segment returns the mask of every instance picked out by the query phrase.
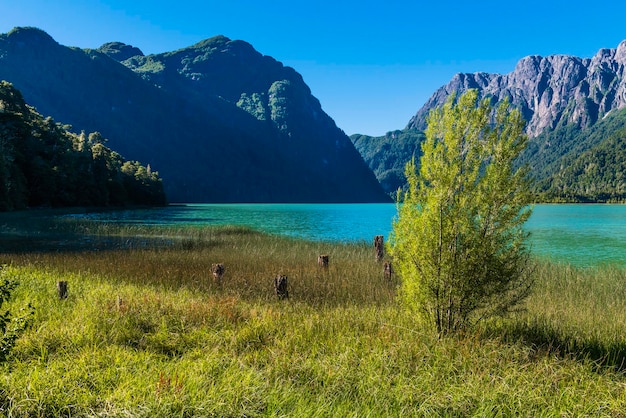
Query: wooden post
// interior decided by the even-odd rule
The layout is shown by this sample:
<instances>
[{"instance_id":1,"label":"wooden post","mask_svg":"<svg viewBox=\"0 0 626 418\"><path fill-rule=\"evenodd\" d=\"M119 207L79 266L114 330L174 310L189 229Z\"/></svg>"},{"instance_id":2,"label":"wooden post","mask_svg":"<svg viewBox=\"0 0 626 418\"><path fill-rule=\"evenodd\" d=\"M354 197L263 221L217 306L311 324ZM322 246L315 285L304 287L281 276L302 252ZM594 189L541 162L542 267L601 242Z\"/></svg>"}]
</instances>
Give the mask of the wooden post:
<instances>
[{"instance_id":1,"label":"wooden post","mask_svg":"<svg viewBox=\"0 0 626 418\"><path fill-rule=\"evenodd\" d=\"M374 239L374 245L375 249L376 261L381 261L384 257L384 237L381 235L377 235Z\"/></svg>"},{"instance_id":2,"label":"wooden post","mask_svg":"<svg viewBox=\"0 0 626 418\"><path fill-rule=\"evenodd\" d=\"M223 275L224 275L225 269L224 264L220 263L216 263L218 264L212 264L212 274L215 282L219 284L221 284Z\"/></svg>"},{"instance_id":3,"label":"wooden post","mask_svg":"<svg viewBox=\"0 0 626 418\"><path fill-rule=\"evenodd\" d=\"M274 278L274 285L276 294L279 299L286 299L289 297L288 288L288 281L287 276L283 275L279 275Z\"/></svg>"},{"instance_id":4,"label":"wooden post","mask_svg":"<svg viewBox=\"0 0 626 418\"><path fill-rule=\"evenodd\" d=\"M329 264L329 256L327 255L319 255L318 258L318 264L319 266L324 268L328 268Z\"/></svg>"},{"instance_id":5,"label":"wooden post","mask_svg":"<svg viewBox=\"0 0 626 418\"><path fill-rule=\"evenodd\" d=\"M384 276L387 280L391 281L393 273L392 263L390 261L386 261L385 263L384 261Z\"/></svg>"},{"instance_id":6,"label":"wooden post","mask_svg":"<svg viewBox=\"0 0 626 418\"><path fill-rule=\"evenodd\" d=\"M68 285L67 281L59 281L58 280L57 285L58 296L60 300L65 299L67 298L68 294Z\"/></svg>"}]
</instances>

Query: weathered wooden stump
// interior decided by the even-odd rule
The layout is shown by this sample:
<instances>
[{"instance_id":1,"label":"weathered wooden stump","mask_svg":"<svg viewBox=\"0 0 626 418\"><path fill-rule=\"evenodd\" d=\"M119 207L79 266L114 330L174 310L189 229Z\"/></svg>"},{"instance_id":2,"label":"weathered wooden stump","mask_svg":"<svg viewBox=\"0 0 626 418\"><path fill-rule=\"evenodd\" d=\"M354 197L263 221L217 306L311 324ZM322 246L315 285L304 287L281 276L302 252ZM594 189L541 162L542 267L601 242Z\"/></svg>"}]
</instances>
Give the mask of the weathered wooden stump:
<instances>
[{"instance_id":1,"label":"weathered wooden stump","mask_svg":"<svg viewBox=\"0 0 626 418\"><path fill-rule=\"evenodd\" d=\"M122 310L124 303L122 297L118 295L116 299L116 307L118 311L121 310Z\"/></svg>"},{"instance_id":2,"label":"weathered wooden stump","mask_svg":"<svg viewBox=\"0 0 626 418\"><path fill-rule=\"evenodd\" d=\"M392 263L390 261L386 261L385 263L384 261L384 268L383 270L384 274L384 278L390 281L391 281L393 273Z\"/></svg>"},{"instance_id":3,"label":"weathered wooden stump","mask_svg":"<svg viewBox=\"0 0 626 418\"><path fill-rule=\"evenodd\" d=\"M324 268L328 268L329 264L329 256L327 255L319 255L318 258L318 264L319 266Z\"/></svg>"},{"instance_id":4,"label":"weathered wooden stump","mask_svg":"<svg viewBox=\"0 0 626 418\"><path fill-rule=\"evenodd\" d=\"M223 275L224 275L225 269L224 264L220 263L216 263L218 264L212 264L212 274L215 282L219 284L221 284Z\"/></svg>"},{"instance_id":5,"label":"weathered wooden stump","mask_svg":"<svg viewBox=\"0 0 626 418\"><path fill-rule=\"evenodd\" d=\"M58 280L57 285L58 296L60 300L65 299L67 298L68 294L68 285L67 281L59 281Z\"/></svg>"},{"instance_id":6,"label":"weathered wooden stump","mask_svg":"<svg viewBox=\"0 0 626 418\"><path fill-rule=\"evenodd\" d=\"M384 237L381 235L377 235L374 239L374 244L376 260L378 261L382 261L384 257Z\"/></svg>"},{"instance_id":7,"label":"weathered wooden stump","mask_svg":"<svg viewBox=\"0 0 626 418\"><path fill-rule=\"evenodd\" d=\"M287 276L283 275L279 275L274 278L274 285L276 294L279 299L286 299L289 297L288 288L288 281Z\"/></svg>"}]
</instances>

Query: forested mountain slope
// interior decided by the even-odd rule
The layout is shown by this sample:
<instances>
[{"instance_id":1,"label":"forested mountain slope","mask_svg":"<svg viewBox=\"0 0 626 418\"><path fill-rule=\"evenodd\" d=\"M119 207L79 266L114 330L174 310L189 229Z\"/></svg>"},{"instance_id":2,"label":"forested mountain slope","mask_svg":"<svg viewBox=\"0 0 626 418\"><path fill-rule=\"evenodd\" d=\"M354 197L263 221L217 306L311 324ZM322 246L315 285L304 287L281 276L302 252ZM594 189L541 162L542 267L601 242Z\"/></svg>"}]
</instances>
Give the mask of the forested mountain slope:
<instances>
[{"instance_id":1,"label":"forested mountain slope","mask_svg":"<svg viewBox=\"0 0 626 418\"><path fill-rule=\"evenodd\" d=\"M107 43L95 51L61 46L44 32L33 28L17 28L0 37L0 78L12 82L39 111L70 124L77 130L99 131L109 139L109 145L123 155L158 167L169 201L185 202L362 202L387 201L387 197L374 176L348 138L324 112L298 73L270 57L263 56L246 43L219 36L177 51L145 57L139 49L117 42Z\"/></svg>"},{"instance_id":2,"label":"forested mountain slope","mask_svg":"<svg viewBox=\"0 0 626 418\"><path fill-rule=\"evenodd\" d=\"M532 169L532 173L535 180L534 186L540 200L582 202L595 202L626 201L626 109L614 112L591 127L582 129L572 125L545 133L531 140L527 149L520 159L520 163L527 163Z\"/></svg>"},{"instance_id":3,"label":"forested mountain slope","mask_svg":"<svg viewBox=\"0 0 626 418\"><path fill-rule=\"evenodd\" d=\"M418 161L421 156L421 143L424 138L424 134L421 131L409 129L388 132L385 136L377 137L356 134L350 137L356 147L375 174L385 191L391 195L404 186L406 182L404 171L407 162L414 158Z\"/></svg>"},{"instance_id":4,"label":"forested mountain slope","mask_svg":"<svg viewBox=\"0 0 626 418\"><path fill-rule=\"evenodd\" d=\"M0 81L0 210L10 210L36 206L89 206L158 205L166 203L161 181L157 173L135 161L128 161L105 145L106 140L97 132L88 135L72 133L49 117L45 118L25 103L21 93L8 82Z\"/></svg>"}]
</instances>

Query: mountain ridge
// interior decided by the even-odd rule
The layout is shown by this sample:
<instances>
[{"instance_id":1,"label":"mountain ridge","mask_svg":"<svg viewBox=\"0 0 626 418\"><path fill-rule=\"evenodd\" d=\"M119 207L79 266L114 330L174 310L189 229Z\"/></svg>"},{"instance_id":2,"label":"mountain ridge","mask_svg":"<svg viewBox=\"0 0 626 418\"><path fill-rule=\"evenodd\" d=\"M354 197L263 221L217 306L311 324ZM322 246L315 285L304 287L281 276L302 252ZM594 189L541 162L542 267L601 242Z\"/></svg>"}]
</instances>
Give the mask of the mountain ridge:
<instances>
[{"instance_id":1,"label":"mountain ridge","mask_svg":"<svg viewBox=\"0 0 626 418\"><path fill-rule=\"evenodd\" d=\"M533 55L521 59L512 72L505 74L492 74L484 72L456 74L448 83L436 90L426 103L411 119L404 130L390 132L381 138L356 135L350 137L388 193L393 194L393 187L405 187L406 180L399 181L404 165L413 157L418 157L428 114L431 109L443 105L453 94L460 95L470 89L477 89L480 97L490 99L493 105L507 98L515 108L519 108L527 122L528 145L517 160L517 164L528 164L533 182L533 188L538 201L604 202L626 201L626 164L622 155L625 149L626 135L626 39L615 48L601 48L592 58L580 58L561 54L544 57Z\"/></svg>"},{"instance_id":2,"label":"mountain ridge","mask_svg":"<svg viewBox=\"0 0 626 418\"><path fill-rule=\"evenodd\" d=\"M451 94L461 94L469 89L474 88L478 90L480 97L491 97L494 102L508 98L514 106L520 108L527 122L527 132L530 137L538 136L543 130L571 124L585 128L591 126L611 111L626 106L626 39L615 48L602 48L591 58L582 58L561 54L545 56L531 55L519 60L514 70L508 74L472 73L458 73L444 86L440 87L411 119L406 127L412 129L425 129L428 112L433 108L441 106Z\"/></svg>"},{"instance_id":3,"label":"mountain ridge","mask_svg":"<svg viewBox=\"0 0 626 418\"><path fill-rule=\"evenodd\" d=\"M323 110L300 75L293 69L270 57L261 54L245 41L233 41L222 35L201 41L190 47L160 54L145 55L137 48L118 42L109 42L94 50L62 46L40 29L18 28L0 36L0 78L12 82L39 111L70 124L77 130L100 131L120 153L159 168L170 201L205 202L371 202L388 201L387 196L347 136Z\"/></svg>"}]
</instances>

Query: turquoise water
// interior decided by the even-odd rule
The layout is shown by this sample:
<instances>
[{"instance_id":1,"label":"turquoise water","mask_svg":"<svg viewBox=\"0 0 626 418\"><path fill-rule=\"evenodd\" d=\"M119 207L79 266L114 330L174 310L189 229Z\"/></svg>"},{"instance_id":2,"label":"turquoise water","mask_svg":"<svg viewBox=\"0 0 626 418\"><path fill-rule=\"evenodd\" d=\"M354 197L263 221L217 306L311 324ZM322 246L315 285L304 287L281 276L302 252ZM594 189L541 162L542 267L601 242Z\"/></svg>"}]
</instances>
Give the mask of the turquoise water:
<instances>
[{"instance_id":1,"label":"turquoise water","mask_svg":"<svg viewBox=\"0 0 626 418\"><path fill-rule=\"evenodd\" d=\"M83 215L95 220L116 223L174 225L181 224L204 225L223 225L227 224L246 225L266 232L316 240L345 241L372 241L375 235L389 236L392 220L396 213L396 204L189 204L142 210L120 211ZM626 205L536 205L532 216L526 226L531 233L531 247L535 255L581 266L599 265L608 263L626 266Z\"/></svg>"},{"instance_id":2,"label":"turquoise water","mask_svg":"<svg viewBox=\"0 0 626 418\"><path fill-rule=\"evenodd\" d=\"M535 254L580 266L588 266L610 264L626 266L626 205L570 204L572 205L537 205L526 226L531 233L531 239L532 249Z\"/></svg>"}]
</instances>

